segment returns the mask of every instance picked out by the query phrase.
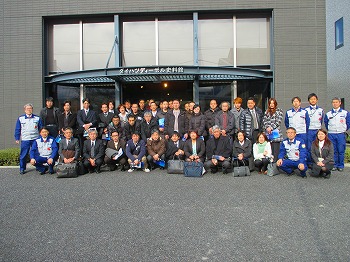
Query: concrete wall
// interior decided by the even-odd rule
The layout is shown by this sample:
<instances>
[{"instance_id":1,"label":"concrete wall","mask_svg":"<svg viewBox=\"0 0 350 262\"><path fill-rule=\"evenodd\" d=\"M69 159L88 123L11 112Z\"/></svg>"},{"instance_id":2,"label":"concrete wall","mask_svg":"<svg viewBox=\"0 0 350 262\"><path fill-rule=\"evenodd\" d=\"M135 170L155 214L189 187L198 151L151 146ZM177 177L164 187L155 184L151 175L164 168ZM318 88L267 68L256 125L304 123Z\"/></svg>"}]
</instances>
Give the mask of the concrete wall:
<instances>
[{"instance_id":1,"label":"concrete wall","mask_svg":"<svg viewBox=\"0 0 350 262\"><path fill-rule=\"evenodd\" d=\"M328 0L326 8L327 12L326 24L327 46L327 74L328 96L328 103L330 109L331 97L338 96L345 99L345 108L350 111L350 98L349 94L350 80L350 13L350 6L348 1L344 0ZM344 30L344 44L341 48L335 49L335 22L343 16Z\"/></svg>"},{"instance_id":2,"label":"concrete wall","mask_svg":"<svg viewBox=\"0 0 350 262\"><path fill-rule=\"evenodd\" d=\"M14 147L13 131L16 119L23 111L23 104L30 102L34 104L34 112L39 113L42 103L42 88L43 84L42 65L42 17L49 16L119 13L186 11L241 9L274 9L274 43L275 61L274 65L275 73L275 94L281 108L286 109L290 107L290 98L298 94L305 101L308 94L313 91L319 94L321 104L328 100L326 96L326 46L325 23L325 0L286 1L282 0L234 0L230 1L216 0L189 1L185 0L141 0L135 1L117 0L81 1L63 0L59 1L47 0L6 0L1 0L0 6L0 119L2 126L0 130L0 148Z\"/></svg>"}]
</instances>

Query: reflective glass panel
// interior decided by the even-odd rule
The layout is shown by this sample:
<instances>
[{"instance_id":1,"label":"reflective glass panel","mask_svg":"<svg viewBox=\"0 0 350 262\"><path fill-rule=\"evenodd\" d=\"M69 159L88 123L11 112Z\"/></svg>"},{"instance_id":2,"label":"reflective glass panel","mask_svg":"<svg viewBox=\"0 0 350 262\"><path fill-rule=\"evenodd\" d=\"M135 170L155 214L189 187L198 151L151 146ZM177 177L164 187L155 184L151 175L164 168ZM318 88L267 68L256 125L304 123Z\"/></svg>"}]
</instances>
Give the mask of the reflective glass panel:
<instances>
[{"instance_id":1,"label":"reflective glass panel","mask_svg":"<svg viewBox=\"0 0 350 262\"><path fill-rule=\"evenodd\" d=\"M214 20L199 20L198 27L199 48L198 52L199 60L199 65L206 66L233 66L234 57L233 56L233 19L216 19Z\"/></svg>"},{"instance_id":2,"label":"reflective glass panel","mask_svg":"<svg viewBox=\"0 0 350 262\"><path fill-rule=\"evenodd\" d=\"M342 47L344 44L344 40L343 23L343 18L341 18L335 22L335 49Z\"/></svg>"},{"instance_id":3,"label":"reflective glass panel","mask_svg":"<svg viewBox=\"0 0 350 262\"><path fill-rule=\"evenodd\" d=\"M231 101L231 84L224 83L220 84L214 84L200 83L199 92L199 101L202 108L203 112L211 107L208 105L210 104L210 100L214 99L217 101L218 105L222 102L225 101Z\"/></svg>"},{"instance_id":4,"label":"reflective glass panel","mask_svg":"<svg viewBox=\"0 0 350 262\"><path fill-rule=\"evenodd\" d=\"M50 72L63 72L76 71L80 69L80 63L79 56L80 58L79 37L79 24L57 24L53 26L53 35L52 44L50 47L52 51L50 58Z\"/></svg>"},{"instance_id":5,"label":"reflective glass panel","mask_svg":"<svg viewBox=\"0 0 350 262\"><path fill-rule=\"evenodd\" d=\"M57 98L60 110L63 111L63 107L65 99L66 100L70 100L71 102L71 111L74 112L78 112L76 111L80 110L80 87L76 87L68 86L57 85L57 94L53 96Z\"/></svg>"},{"instance_id":6,"label":"reflective glass panel","mask_svg":"<svg viewBox=\"0 0 350 262\"><path fill-rule=\"evenodd\" d=\"M107 23L83 23L83 53L84 69L105 68L114 42L114 23L111 22ZM115 61L113 54L109 63L109 67L115 67Z\"/></svg>"},{"instance_id":7,"label":"reflective glass panel","mask_svg":"<svg viewBox=\"0 0 350 262\"><path fill-rule=\"evenodd\" d=\"M269 22L268 18L246 18L242 19L237 19L236 27L237 29L237 66L252 65L269 65L270 63Z\"/></svg>"},{"instance_id":8,"label":"reflective glass panel","mask_svg":"<svg viewBox=\"0 0 350 262\"><path fill-rule=\"evenodd\" d=\"M155 21L144 21L142 22L123 22L123 66L133 66L152 65L156 65L156 55L155 50L156 46L155 41Z\"/></svg>"},{"instance_id":9,"label":"reflective glass panel","mask_svg":"<svg viewBox=\"0 0 350 262\"><path fill-rule=\"evenodd\" d=\"M101 106L102 102L106 102L110 100L114 100L115 96L115 90L114 85L105 85L101 86L93 86L85 87L85 97L89 98L91 102L91 107L95 112L100 113L101 111Z\"/></svg>"},{"instance_id":10,"label":"reflective glass panel","mask_svg":"<svg viewBox=\"0 0 350 262\"><path fill-rule=\"evenodd\" d=\"M175 21L158 21L159 31L159 65L193 65L193 24L192 20L179 20Z\"/></svg>"}]
</instances>

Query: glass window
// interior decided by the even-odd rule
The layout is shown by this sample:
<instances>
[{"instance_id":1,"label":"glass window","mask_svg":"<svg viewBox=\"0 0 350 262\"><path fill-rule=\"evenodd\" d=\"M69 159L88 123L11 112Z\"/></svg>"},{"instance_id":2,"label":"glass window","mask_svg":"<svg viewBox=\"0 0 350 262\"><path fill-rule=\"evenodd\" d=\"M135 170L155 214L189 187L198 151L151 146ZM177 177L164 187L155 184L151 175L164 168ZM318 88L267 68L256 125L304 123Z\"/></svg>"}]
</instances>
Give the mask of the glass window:
<instances>
[{"instance_id":1,"label":"glass window","mask_svg":"<svg viewBox=\"0 0 350 262\"><path fill-rule=\"evenodd\" d=\"M193 24L192 20L179 20L175 21L158 21L159 29L159 65L193 65Z\"/></svg>"},{"instance_id":2,"label":"glass window","mask_svg":"<svg viewBox=\"0 0 350 262\"><path fill-rule=\"evenodd\" d=\"M101 111L101 106L102 102L106 102L110 100L114 101L115 97L115 90L114 85L106 85L102 86L91 86L85 87L85 97L89 98L91 102L91 107L95 112L100 113Z\"/></svg>"},{"instance_id":3,"label":"glass window","mask_svg":"<svg viewBox=\"0 0 350 262\"><path fill-rule=\"evenodd\" d=\"M135 66L156 65L156 54L155 47L156 49L155 30L155 21L145 21L141 22L123 22L123 66Z\"/></svg>"},{"instance_id":4,"label":"glass window","mask_svg":"<svg viewBox=\"0 0 350 262\"><path fill-rule=\"evenodd\" d=\"M217 101L218 105L222 102L225 101L231 101L231 84L229 83L215 84L200 83L199 92L199 101L202 108L203 112L211 107L208 105L210 104L210 100L214 99Z\"/></svg>"},{"instance_id":5,"label":"glass window","mask_svg":"<svg viewBox=\"0 0 350 262\"><path fill-rule=\"evenodd\" d=\"M239 18L236 23L237 33L237 66L256 65L270 65L270 47L269 18Z\"/></svg>"},{"instance_id":6,"label":"glass window","mask_svg":"<svg viewBox=\"0 0 350 262\"><path fill-rule=\"evenodd\" d=\"M343 23L343 18L341 18L335 22L335 49L337 49L343 46L344 44L344 40Z\"/></svg>"},{"instance_id":7,"label":"glass window","mask_svg":"<svg viewBox=\"0 0 350 262\"><path fill-rule=\"evenodd\" d=\"M84 69L105 68L111 51L113 46L114 40L114 23L111 22L107 23L83 23L83 61ZM115 66L115 58L113 54L109 63L110 68Z\"/></svg>"},{"instance_id":8,"label":"glass window","mask_svg":"<svg viewBox=\"0 0 350 262\"><path fill-rule=\"evenodd\" d=\"M199 20L198 25L198 42L199 48L198 53L199 61L199 65L204 66L233 66L234 57L233 56L233 19L215 19L213 20Z\"/></svg>"},{"instance_id":9,"label":"glass window","mask_svg":"<svg viewBox=\"0 0 350 262\"><path fill-rule=\"evenodd\" d=\"M57 93L52 95L54 96L52 97L57 97L58 103L60 110L63 110L63 104L65 100L70 100L71 102L71 110L72 112L76 112L81 109L80 108L80 87L57 85L55 89Z\"/></svg>"},{"instance_id":10,"label":"glass window","mask_svg":"<svg viewBox=\"0 0 350 262\"><path fill-rule=\"evenodd\" d=\"M80 55L79 24L55 24L52 28L52 37L50 45L50 49L49 70L51 72L64 72L75 71L80 70Z\"/></svg>"}]
</instances>

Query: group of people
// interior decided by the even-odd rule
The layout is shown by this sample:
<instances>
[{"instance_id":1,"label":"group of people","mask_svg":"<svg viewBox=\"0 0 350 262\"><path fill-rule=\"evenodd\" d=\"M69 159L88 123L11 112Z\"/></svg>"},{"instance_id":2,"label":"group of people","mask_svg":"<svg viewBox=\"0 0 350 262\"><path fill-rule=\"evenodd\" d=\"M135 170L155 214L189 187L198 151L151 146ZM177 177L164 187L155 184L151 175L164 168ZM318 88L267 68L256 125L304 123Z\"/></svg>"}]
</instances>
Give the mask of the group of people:
<instances>
[{"instance_id":1,"label":"group of people","mask_svg":"<svg viewBox=\"0 0 350 262\"><path fill-rule=\"evenodd\" d=\"M61 163L81 162L86 172L100 173L104 162L112 171L118 168L132 172L136 169L143 169L146 173L157 167L164 169L168 160L173 159L202 162L206 171L214 173L221 169L223 173L231 172L233 167L245 165L266 175L268 163L275 162L280 171L289 175L295 173L305 178L307 169L311 168L310 175L329 178L332 170L344 171L345 133L350 126L350 114L341 107L341 99L333 98L332 103L333 109L325 114L322 108L317 105L318 99L314 92L308 96L309 106L301 109L301 100L298 96L292 99L293 107L284 114L282 109L278 108L276 99L270 98L265 112L258 108L253 97L247 98L247 109L242 108L242 100L239 96L233 100L234 106L230 111L230 102L224 101L219 106L216 100L211 100L209 109L202 113L201 106L193 102L185 103L184 110L180 108L180 100L162 101L158 104L151 98L146 106L146 100L141 99L136 103L125 102L116 108L113 101L102 103L100 114L91 109L88 97L83 99L83 108L76 113L71 112L71 101L64 101L63 112L53 106L53 100L50 96L46 100L46 107L42 109L39 116L33 114L33 107L30 103L24 106L25 114L18 118L15 130L15 139L18 144L21 138L20 174L24 174L26 167L26 155L30 153L30 161L41 174L54 172L53 167L58 158ZM284 140L281 130L283 119L287 132ZM322 129L323 121L326 129Z\"/></svg>"}]
</instances>

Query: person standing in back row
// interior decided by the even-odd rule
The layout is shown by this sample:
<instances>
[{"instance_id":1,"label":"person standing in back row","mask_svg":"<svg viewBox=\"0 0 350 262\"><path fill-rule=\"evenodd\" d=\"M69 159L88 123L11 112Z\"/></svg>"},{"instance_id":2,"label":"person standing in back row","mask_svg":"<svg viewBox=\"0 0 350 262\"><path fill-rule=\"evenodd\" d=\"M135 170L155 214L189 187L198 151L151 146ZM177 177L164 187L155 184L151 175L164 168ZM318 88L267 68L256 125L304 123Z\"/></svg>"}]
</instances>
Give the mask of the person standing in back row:
<instances>
[{"instance_id":1,"label":"person standing in back row","mask_svg":"<svg viewBox=\"0 0 350 262\"><path fill-rule=\"evenodd\" d=\"M243 111L240 116L240 130L244 132L245 133L247 138L252 142L252 145L256 141L258 133L261 131L262 127L262 122L263 114L261 109L257 107L256 106L255 100L253 97L249 97L247 101L247 108L243 110Z\"/></svg>"},{"instance_id":2,"label":"person standing in back row","mask_svg":"<svg viewBox=\"0 0 350 262\"><path fill-rule=\"evenodd\" d=\"M333 109L326 113L324 120L325 124L328 131L329 138L333 144L334 148L334 166L333 171L337 170L342 172L344 168L344 161L346 145L346 136L345 132L349 129L350 125L350 116L349 112L341 108L341 99L336 97L332 99L332 103Z\"/></svg>"}]
</instances>

